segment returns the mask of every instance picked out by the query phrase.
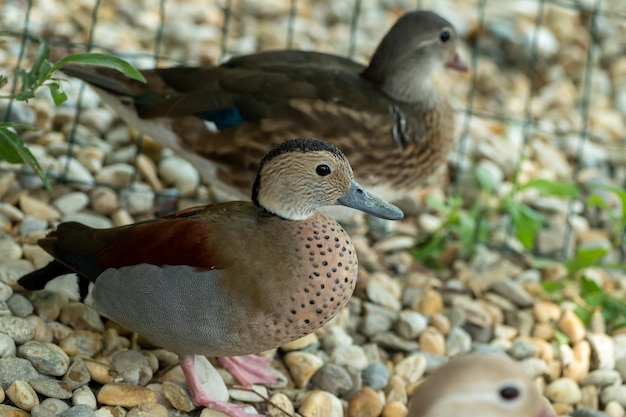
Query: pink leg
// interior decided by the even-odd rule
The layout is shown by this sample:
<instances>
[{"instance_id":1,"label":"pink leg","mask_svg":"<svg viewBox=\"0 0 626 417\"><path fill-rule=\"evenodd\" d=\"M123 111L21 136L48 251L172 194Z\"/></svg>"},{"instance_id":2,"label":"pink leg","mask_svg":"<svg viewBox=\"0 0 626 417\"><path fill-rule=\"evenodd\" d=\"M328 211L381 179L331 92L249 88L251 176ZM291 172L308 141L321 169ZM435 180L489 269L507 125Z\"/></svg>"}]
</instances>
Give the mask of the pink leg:
<instances>
[{"instance_id":1,"label":"pink leg","mask_svg":"<svg viewBox=\"0 0 626 417\"><path fill-rule=\"evenodd\" d=\"M269 370L269 366L272 360L263 356L253 355L220 357L218 359L224 368L236 378L244 386L249 386L256 383L265 384L271 384L277 382L277 377Z\"/></svg>"},{"instance_id":2,"label":"pink leg","mask_svg":"<svg viewBox=\"0 0 626 417\"><path fill-rule=\"evenodd\" d=\"M201 380L197 374L194 367L195 359L193 355L179 358L179 362L187 380L187 386L195 405L203 406L214 410L219 411L232 417L263 417L258 414L249 414L244 411L244 406L239 404L234 404L219 400L206 391Z\"/></svg>"}]
</instances>

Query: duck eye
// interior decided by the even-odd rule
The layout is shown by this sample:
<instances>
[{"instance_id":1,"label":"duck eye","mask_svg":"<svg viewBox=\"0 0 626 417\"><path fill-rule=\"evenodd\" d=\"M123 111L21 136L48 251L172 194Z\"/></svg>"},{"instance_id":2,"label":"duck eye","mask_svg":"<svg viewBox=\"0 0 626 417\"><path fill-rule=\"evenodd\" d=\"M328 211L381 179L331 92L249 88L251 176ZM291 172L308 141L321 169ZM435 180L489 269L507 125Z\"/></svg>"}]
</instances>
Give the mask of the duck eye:
<instances>
[{"instance_id":1,"label":"duck eye","mask_svg":"<svg viewBox=\"0 0 626 417\"><path fill-rule=\"evenodd\" d=\"M440 34L439 37L442 42L447 42L451 37L451 33L448 29L444 29Z\"/></svg>"},{"instance_id":2,"label":"duck eye","mask_svg":"<svg viewBox=\"0 0 626 417\"><path fill-rule=\"evenodd\" d=\"M316 167L316 173L320 176L326 176L330 174L331 172L331 168L326 164L321 164Z\"/></svg>"},{"instance_id":3,"label":"duck eye","mask_svg":"<svg viewBox=\"0 0 626 417\"><path fill-rule=\"evenodd\" d=\"M519 397L521 391L517 388L512 386L505 386L499 390L499 394L501 398L508 401L513 400Z\"/></svg>"}]
</instances>

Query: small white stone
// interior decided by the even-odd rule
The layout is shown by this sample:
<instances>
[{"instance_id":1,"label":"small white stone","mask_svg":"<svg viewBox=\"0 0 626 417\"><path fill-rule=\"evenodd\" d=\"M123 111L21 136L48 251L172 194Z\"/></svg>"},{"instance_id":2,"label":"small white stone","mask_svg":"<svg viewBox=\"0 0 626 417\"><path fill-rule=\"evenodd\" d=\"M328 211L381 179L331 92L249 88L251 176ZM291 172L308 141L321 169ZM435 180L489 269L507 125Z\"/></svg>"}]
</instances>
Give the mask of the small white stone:
<instances>
[{"instance_id":1,"label":"small white stone","mask_svg":"<svg viewBox=\"0 0 626 417\"><path fill-rule=\"evenodd\" d=\"M53 201L53 204L61 213L66 214L77 212L82 210L87 207L89 201L89 197L85 193L81 192L71 192L60 197Z\"/></svg>"},{"instance_id":2,"label":"small white stone","mask_svg":"<svg viewBox=\"0 0 626 417\"><path fill-rule=\"evenodd\" d=\"M581 401L582 397L582 393L580 387L573 379L567 378L560 378L555 380L547 386L544 393L553 402L568 404L575 404Z\"/></svg>"},{"instance_id":3,"label":"small white stone","mask_svg":"<svg viewBox=\"0 0 626 417\"><path fill-rule=\"evenodd\" d=\"M79 405L85 405L89 406L92 410L96 410L97 406L97 401L95 396L92 390L87 386L82 386L73 391L72 396L72 403L74 406Z\"/></svg>"},{"instance_id":4,"label":"small white stone","mask_svg":"<svg viewBox=\"0 0 626 417\"><path fill-rule=\"evenodd\" d=\"M387 274L380 272L375 272L370 275L366 285L366 292L369 299L373 302L396 311L399 311L402 307L400 299L402 291L399 281L393 279Z\"/></svg>"},{"instance_id":5,"label":"small white stone","mask_svg":"<svg viewBox=\"0 0 626 417\"><path fill-rule=\"evenodd\" d=\"M265 401L268 397L268 391L266 387L261 385L253 385L248 389L229 389L230 398L234 400L253 403L257 402L261 402Z\"/></svg>"},{"instance_id":6,"label":"small white stone","mask_svg":"<svg viewBox=\"0 0 626 417\"><path fill-rule=\"evenodd\" d=\"M338 365L347 366L359 371L365 370L369 364L363 348L357 345L353 345L349 346L340 346L334 349L331 354L331 362Z\"/></svg>"},{"instance_id":7,"label":"small white stone","mask_svg":"<svg viewBox=\"0 0 626 417\"><path fill-rule=\"evenodd\" d=\"M200 177L196 168L187 161L177 156L170 156L165 158L164 158L159 162L158 171L161 177L169 184L174 186L184 195L191 193L196 189L200 181Z\"/></svg>"},{"instance_id":8,"label":"small white stone","mask_svg":"<svg viewBox=\"0 0 626 417\"><path fill-rule=\"evenodd\" d=\"M120 193L120 204L131 214L146 213L151 211L154 205L155 193L147 184L141 183L136 183L130 188L123 189Z\"/></svg>"}]
</instances>

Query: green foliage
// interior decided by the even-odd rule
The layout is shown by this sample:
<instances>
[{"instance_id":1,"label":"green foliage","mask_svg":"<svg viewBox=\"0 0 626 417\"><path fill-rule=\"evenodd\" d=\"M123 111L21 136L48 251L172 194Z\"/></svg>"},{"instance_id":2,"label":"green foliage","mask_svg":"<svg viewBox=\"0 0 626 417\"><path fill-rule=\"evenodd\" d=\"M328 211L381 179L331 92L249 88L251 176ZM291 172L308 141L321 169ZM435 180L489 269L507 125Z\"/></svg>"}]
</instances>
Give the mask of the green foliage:
<instances>
[{"instance_id":1,"label":"green foliage","mask_svg":"<svg viewBox=\"0 0 626 417\"><path fill-rule=\"evenodd\" d=\"M75 64L101 66L116 69L129 78L144 82L145 80L139 71L124 60L110 55L95 53L82 53L66 56L54 64L50 62L50 49L46 43L42 42L34 60L33 66L29 70L19 69L16 74L20 82L20 88L14 96L0 96L0 99L14 99L20 101L26 101L34 97L36 90L44 86L48 88L55 104L59 105L66 101L67 97L60 82L53 76L67 64ZM30 166L42 180L48 189L51 187L44 172L17 132L24 130L34 130L33 127L9 123L0 123L0 158L12 163L25 163ZM5 77L0 77L0 88L9 81Z\"/></svg>"}]
</instances>

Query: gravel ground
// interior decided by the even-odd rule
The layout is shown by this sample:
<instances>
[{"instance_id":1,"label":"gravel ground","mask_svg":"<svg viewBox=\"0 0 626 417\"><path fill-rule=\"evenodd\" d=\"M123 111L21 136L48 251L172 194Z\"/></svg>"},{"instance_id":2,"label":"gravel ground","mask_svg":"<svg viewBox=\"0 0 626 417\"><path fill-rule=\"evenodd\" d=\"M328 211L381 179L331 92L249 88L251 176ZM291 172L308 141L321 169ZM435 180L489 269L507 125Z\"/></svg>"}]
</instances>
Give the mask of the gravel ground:
<instances>
[{"instance_id":1,"label":"gravel ground","mask_svg":"<svg viewBox=\"0 0 626 417\"><path fill-rule=\"evenodd\" d=\"M583 199L574 202L522 188L515 198L543 214L545 222L535 241L533 258L525 252L521 242L509 233L507 218L494 208L513 188L515 177L522 184L537 178L608 184L623 188L626 183L626 57L622 40L626 34L626 15L622 1L604 1L594 42L589 30L594 14L546 3L541 28L536 32L538 2L486 2L484 26L480 26L478 2L422 2L452 21L465 41L462 52L469 62L474 47L476 59L468 77L448 72L438 74L437 83L458 110L458 146L450 157L450 167L444 167L405 205L411 215L391 230L361 217L348 227L360 260L359 285L348 309L317 333L268 353L282 379L275 387L254 387L258 394L231 388L231 400L245 403L270 416L299 413L305 416L405 417L408 394L435 368L451 357L471 350L503 351L522 363L559 414L624 417L626 413L626 331L613 328L600 309L593 310L587 326L573 311L583 303L573 279L556 294L545 293L542 282L563 282L568 273L566 262L536 261L586 248L608 248L607 261L620 261L620 238L606 210L592 210ZM3 162L0 182L0 415L73 416L215 415L192 407L175 354L150 345L64 294L61 288L25 294L15 282L21 275L46 264L50 258L35 243L60 221L76 220L99 228L125 224L211 199L211 184L199 184L199 175L190 164L146 139L138 156L137 135L101 104L96 93L85 89L73 145L69 145L81 85L74 80L65 84L70 100L55 108L44 91L28 103L13 103L12 121L36 125L41 130L23 135L45 170L73 181L56 183L49 194L36 177ZM167 1L161 48L162 66L181 61L192 64L216 63L221 56L221 3ZM478 200L490 207L493 245L477 245L472 257L453 239L438 256L440 268L429 267L414 258L416 238L437 229L450 218L427 203L428 198L444 196L452 190L451 177L456 178L466 202ZM103 1L93 43L120 53L142 68L154 66L155 37L160 22L158 1ZM235 1L225 56L286 46L289 1ZM299 5L293 32L293 47L347 54L352 6L330 0ZM30 23L32 34L80 43L88 39L92 2L33 1ZM365 60L394 19L415 2L363 0L354 59ZM613 297L624 300L626 277L625 269L593 266L578 271ZM0 73L9 75L17 60L20 39L0 36ZM19 32L25 9L22 1L4 0L0 26ZM470 178L479 167L496 187L488 196ZM613 192L596 192L615 215L623 212L622 202ZM233 384L232 377L220 368L215 384ZM52 56L61 56L73 48L55 46ZM529 127L519 122L527 115L537 123ZM538 33L536 59L532 51L533 34ZM470 107L477 115L468 119L462 110ZM570 2L592 8L593 1ZM0 100L0 114L4 114L7 100Z\"/></svg>"}]
</instances>

